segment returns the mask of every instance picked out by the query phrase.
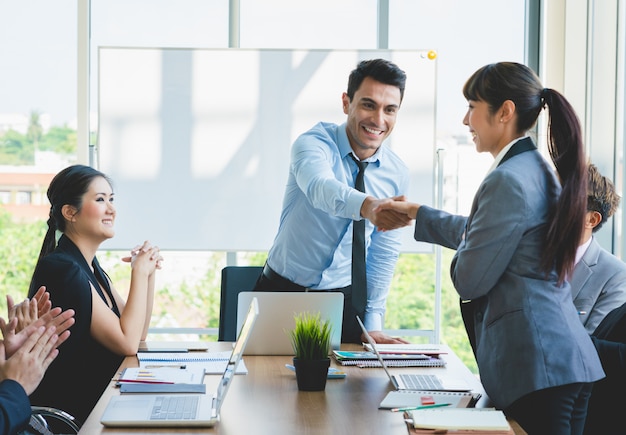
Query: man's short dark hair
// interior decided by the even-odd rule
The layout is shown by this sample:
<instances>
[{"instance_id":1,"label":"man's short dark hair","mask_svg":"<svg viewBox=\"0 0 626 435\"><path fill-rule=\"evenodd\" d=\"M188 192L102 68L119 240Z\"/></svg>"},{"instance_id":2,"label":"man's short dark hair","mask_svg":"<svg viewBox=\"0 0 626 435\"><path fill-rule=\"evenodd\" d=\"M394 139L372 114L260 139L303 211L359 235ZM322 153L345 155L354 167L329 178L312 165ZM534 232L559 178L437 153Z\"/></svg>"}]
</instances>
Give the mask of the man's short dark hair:
<instances>
[{"instance_id":1,"label":"man's short dark hair","mask_svg":"<svg viewBox=\"0 0 626 435\"><path fill-rule=\"evenodd\" d=\"M592 230L595 232L614 214L618 207L620 202L620 196L616 193L615 188L611 180L603 176L594 164L589 164L588 171L588 189L587 210L599 212L602 217L601 222Z\"/></svg>"},{"instance_id":2,"label":"man's short dark hair","mask_svg":"<svg viewBox=\"0 0 626 435\"><path fill-rule=\"evenodd\" d=\"M402 102L406 81L406 73L393 63L385 59L374 59L361 61L349 76L347 92L346 92L351 102L354 96L361 84L366 77L370 77L375 80L384 84L395 86L399 88Z\"/></svg>"}]
</instances>

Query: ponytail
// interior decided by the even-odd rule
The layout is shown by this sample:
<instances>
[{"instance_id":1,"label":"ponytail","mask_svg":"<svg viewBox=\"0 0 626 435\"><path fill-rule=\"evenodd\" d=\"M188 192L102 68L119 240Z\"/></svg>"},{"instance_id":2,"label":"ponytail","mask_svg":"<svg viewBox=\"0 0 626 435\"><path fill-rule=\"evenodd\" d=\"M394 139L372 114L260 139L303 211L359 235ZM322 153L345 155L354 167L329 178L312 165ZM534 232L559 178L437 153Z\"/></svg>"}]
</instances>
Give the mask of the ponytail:
<instances>
[{"instance_id":1,"label":"ponytail","mask_svg":"<svg viewBox=\"0 0 626 435\"><path fill-rule=\"evenodd\" d=\"M53 251L56 247L56 234L57 226L51 210L49 218L47 222L48 228L39 254L38 261Z\"/></svg>"},{"instance_id":2,"label":"ponytail","mask_svg":"<svg viewBox=\"0 0 626 435\"><path fill-rule=\"evenodd\" d=\"M543 89L541 93L542 100L549 110L548 127L548 150L561 182L562 190L555 208L551 211L545 247L541 260L542 269L547 272L556 266L559 283L563 283L574 267L577 248L583 231L584 217L586 211L587 167L584 151L581 126L573 108L563 95L552 89Z\"/></svg>"}]
</instances>

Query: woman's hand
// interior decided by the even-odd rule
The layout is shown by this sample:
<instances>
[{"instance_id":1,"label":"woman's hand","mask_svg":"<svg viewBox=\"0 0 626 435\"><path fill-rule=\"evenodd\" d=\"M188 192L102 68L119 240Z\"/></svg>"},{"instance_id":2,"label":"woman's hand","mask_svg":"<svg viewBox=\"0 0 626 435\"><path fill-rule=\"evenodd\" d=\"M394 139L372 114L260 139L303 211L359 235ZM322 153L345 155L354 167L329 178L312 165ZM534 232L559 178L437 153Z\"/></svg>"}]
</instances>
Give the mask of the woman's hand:
<instances>
[{"instance_id":1,"label":"woman's hand","mask_svg":"<svg viewBox=\"0 0 626 435\"><path fill-rule=\"evenodd\" d=\"M150 275L157 269L161 269L162 267L163 258L160 253L160 249L156 246L152 246L147 240L141 245L135 246L131 251L130 256L124 257L123 256L122 261L131 263L132 269L145 267L149 270L148 274Z\"/></svg>"},{"instance_id":2,"label":"woman's hand","mask_svg":"<svg viewBox=\"0 0 626 435\"><path fill-rule=\"evenodd\" d=\"M373 210L373 214L380 214L393 212L403 216L407 219L411 220L416 218L420 205L418 204L400 200L392 199L394 198L379 202ZM394 228L389 228L383 225L379 225L379 230L385 231Z\"/></svg>"}]
</instances>

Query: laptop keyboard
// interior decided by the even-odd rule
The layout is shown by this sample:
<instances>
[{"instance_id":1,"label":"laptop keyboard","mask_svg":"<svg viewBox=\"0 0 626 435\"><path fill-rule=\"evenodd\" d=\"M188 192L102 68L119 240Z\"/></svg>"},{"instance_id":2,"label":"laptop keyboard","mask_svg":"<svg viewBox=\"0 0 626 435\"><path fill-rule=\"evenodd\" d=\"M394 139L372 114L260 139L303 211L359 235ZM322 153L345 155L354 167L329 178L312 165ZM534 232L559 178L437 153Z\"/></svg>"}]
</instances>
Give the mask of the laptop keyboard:
<instances>
[{"instance_id":1,"label":"laptop keyboard","mask_svg":"<svg viewBox=\"0 0 626 435\"><path fill-rule=\"evenodd\" d=\"M196 411L198 404L199 396L158 396L153 407L150 419L153 420L185 420L194 419L196 415Z\"/></svg>"},{"instance_id":2,"label":"laptop keyboard","mask_svg":"<svg viewBox=\"0 0 626 435\"><path fill-rule=\"evenodd\" d=\"M418 390L438 390L442 389L442 385L438 377L434 375L408 374L400 374L398 375L403 382L407 389Z\"/></svg>"}]
</instances>

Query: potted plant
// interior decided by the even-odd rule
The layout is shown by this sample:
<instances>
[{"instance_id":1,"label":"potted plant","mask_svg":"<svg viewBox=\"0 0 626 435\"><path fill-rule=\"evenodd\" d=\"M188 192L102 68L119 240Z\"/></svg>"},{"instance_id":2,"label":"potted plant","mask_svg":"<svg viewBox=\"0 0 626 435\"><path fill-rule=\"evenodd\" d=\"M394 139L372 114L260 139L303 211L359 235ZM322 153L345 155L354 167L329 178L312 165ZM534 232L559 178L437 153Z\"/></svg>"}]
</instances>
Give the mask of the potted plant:
<instances>
[{"instance_id":1,"label":"potted plant","mask_svg":"<svg viewBox=\"0 0 626 435\"><path fill-rule=\"evenodd\" d=\"M295 327L290 333L290 337L295 356L293 360L299 390L308 391L320 391L325 389L328 370L330 363L329 357L331 332L332 328L328 320L322 320L319 313L315 315L305 312L295 315Z\"/></svg>"}]
</instances>

